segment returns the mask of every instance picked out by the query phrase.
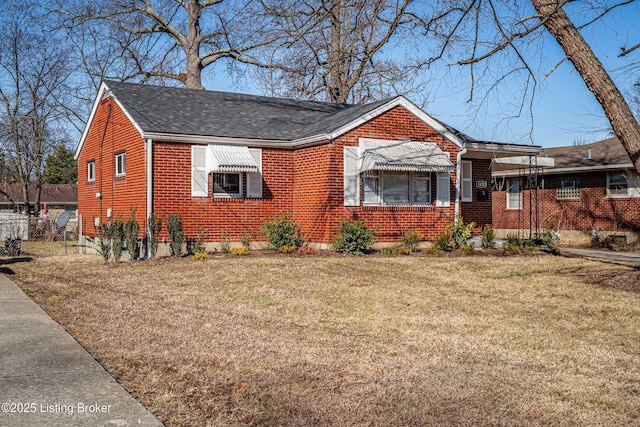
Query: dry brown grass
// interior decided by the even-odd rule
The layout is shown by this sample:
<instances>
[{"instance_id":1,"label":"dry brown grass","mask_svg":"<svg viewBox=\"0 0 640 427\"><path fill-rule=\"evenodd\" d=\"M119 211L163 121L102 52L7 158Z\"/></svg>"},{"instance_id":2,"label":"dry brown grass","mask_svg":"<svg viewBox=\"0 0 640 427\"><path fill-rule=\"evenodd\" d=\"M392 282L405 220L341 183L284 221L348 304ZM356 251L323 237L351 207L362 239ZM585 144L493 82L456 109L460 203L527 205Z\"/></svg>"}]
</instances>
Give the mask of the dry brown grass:
<instances>
[{"instance_id":1,"label":"dry brown grass","mask_svg":"<svg viewBox=\"0 0 640 427\"><path fill-rule=\"evenodd\" d=\"M182 425L350 426L451 425L627 425L640 423L640 301L638 269L552 256L472 257L330 257L279 256L212 257L205 261L174 259L105 265L99 258L84 256L49 258L9 265L21 286L105 366L137 399L169 426ZM630 281L627 287L611 287L622 280Z\"/></svg>"}]
</instances>

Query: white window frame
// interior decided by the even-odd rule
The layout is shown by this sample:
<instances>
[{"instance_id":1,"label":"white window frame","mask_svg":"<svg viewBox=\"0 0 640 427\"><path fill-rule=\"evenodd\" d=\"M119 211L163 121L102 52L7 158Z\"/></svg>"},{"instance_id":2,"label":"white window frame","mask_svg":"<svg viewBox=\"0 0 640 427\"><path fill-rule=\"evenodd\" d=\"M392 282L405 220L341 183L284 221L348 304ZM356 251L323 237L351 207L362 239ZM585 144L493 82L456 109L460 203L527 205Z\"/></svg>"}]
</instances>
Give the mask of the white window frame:
<instances>
[{"instance_id":1,"label":"white window frame","mask_svg":"<svg viewBox=\"0 0 640 427\"><path fill-rule=\"evenodd\" d=\"M473 202L473 194L472 161L462 161L461 172L461 202ZM468 175L464 173L468 167Z\"/></svg>"},{"instance_id":2,"label":"white window frame","mask_svg":"<svg viewBox=\"0 0 640 427\"><path fill-rule=\"evenodd\" d=\"M96 171L95 166L95 160L92 160L87 162L87 181L90 182L95 182L95 177L96 179L95 173Z\"/></svg>"},{"instance_id":3,"label":"white window frame","mask_svg":"<svg viewBox=\"0 0 640 427\"><path fill-rule=\"evenodd\" d=\"M212 179L212 193L214 198L243 198L243 173L236 172L226 173L214 172ZM239 176L239 193L231 193L215 192L215 181L216 175L235 175Z\"/></svg>"},{"instance_id":4,"label":"white window frame","mask_svg":"<svg viewBox=\"0 0 640 427\"><path fill-rule=\"evenodd\" d=\"M523 199L522 182L520 178L508 178L506 181L506 209L513 210L523 210ZM513 207L512 194L518 194L518 200L517 204ZM514 187L516 183L519 191L511 191Z\"/></svg>"},{"instance_id":5,"label":"white window frame","mask_svg":"<svg viewBox=\"0 0 640 427\"><path fill-rule=\"evenodd\" d=\"M606 189L607 197L614 198L625 198L630 197L630 189L631 185L628 174L624 172L607 172L606 183L607 184ZM612 176L613 177L617 175L622 176L626 185L625 191L624 193L612 192L615 191L620 191L619 189L613 190L611 185L619 185L621 182L612 180Z\"/></svg>"},{"instance_id":6,"label":"white window frame","mask_svg":"<svg viewBox=\"0 0 640 427\"><path fill-rule=\"evenodd\" d=\"M425 172L398 172L376 171L369 171L361 175L362 181L362 202L364 206L432 206L432 182L431 173ZM384 201L385 183L385 176L396 175L407 175L408 179L408 202L390 203ZM418 203L414 202L414 194L417 181L427 181L428 199L429 203ZM368 192L365 184L365 180L377 180L378 193ZM374 201L369 197L365 197L366 193L374 194Z\"/></svg>"},{"instance_id":7,"label":"white window frame","mask_svg":"<svg viewBox=\"0 0 640 427\"><path fill-rule=\"evenodd\" d=\"M126 174L126 152L122 152L115 154L115 176L125 176ZM122 159L121 161L119 160Z\"/></svg>"}]
</instances>

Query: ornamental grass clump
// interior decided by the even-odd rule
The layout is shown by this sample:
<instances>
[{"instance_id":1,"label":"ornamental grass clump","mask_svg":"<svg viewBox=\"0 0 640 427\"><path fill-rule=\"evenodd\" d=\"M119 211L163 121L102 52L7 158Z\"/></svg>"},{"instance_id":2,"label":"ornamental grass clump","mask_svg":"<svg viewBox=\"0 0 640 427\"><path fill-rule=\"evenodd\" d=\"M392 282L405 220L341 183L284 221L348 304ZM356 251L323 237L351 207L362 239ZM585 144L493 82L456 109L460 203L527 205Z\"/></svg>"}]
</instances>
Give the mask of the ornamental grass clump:
<instances>
[{"instance_id":1,"label":"ornamental grass clump","mask_svg":"<svg viewBox=\"0 0 640 427\"><path fill-rule=\"evenodd\" d=\"M362 255L372 247L374 243L373 238L377 232L378 228L368 228L365 221L341 221L333 244L334 248L337 252L355 255Z\"/></svg>"},{"instance_id":2,"label":"ornamental grass clump","mask_svg":"<svg viewBox=\"0 0 640 427\"><path fill-rule=\"evenodd\" d=\"M419 231L415 229L411 229L404 232L402 239L403 247L413 252L417 251L418 246L422 240L422 236L420 235Z\"/></svg>"}]
</instances>

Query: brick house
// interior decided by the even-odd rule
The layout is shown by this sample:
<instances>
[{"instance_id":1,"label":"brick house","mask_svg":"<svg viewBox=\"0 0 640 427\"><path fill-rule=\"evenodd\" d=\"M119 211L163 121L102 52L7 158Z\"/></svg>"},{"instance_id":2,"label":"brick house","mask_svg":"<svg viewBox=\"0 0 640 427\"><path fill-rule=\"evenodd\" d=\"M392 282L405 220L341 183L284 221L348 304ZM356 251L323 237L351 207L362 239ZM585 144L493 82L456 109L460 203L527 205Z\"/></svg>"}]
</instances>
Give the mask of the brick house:
<instances>
[{"instance_id":1,"label":"brick house","mask_svg":"<svg viewBox=\"0 0 640 427\"><path fill-rule=\"evenodd\" d=\"M138 222L143 225L151 212L166 219L169 214L181 214L186 238L203 237L206 242L220 242L225 233L235 242L249 231L257 241L264 240L258 231L263 221L283 212L289 213L300 226L305 240L321 246L330 242L341 220L365 220L371 226L379 227L377 241L384 243L399 242L404 230L416 228L428 240L434 239L459 212L469 221L491 223L490 159L497 156L539 152L539 147L476 141L434 119L402 96L365 105L349 105L281 99L239 94L123 83L102 83L76 152L78 163L78 206L84 236L95 237L97 225L115 218L129 219L133 211Z\"/></svg>"},{"instance_id":2,"label":"brick house","mask_svg":"<svg viewBox=\"0 0 640 427\"><path fill-rule=\"evenodd\" d=\"M617 138L612 138L585 145L556 147L543 150L539 156L554 159L554 165L540 170L540 174L532 180L538 183L530 185L527 171L506 168L502 170L494 169L493 220L494 226L507 232L512 232L518 229L542 228L547 224L560 231L562 240L569 242L589 239L594 231L625 235L628 241L637 241L640 230L640 177L634 168L630 158Z\"/></svg>"}]
</instances>

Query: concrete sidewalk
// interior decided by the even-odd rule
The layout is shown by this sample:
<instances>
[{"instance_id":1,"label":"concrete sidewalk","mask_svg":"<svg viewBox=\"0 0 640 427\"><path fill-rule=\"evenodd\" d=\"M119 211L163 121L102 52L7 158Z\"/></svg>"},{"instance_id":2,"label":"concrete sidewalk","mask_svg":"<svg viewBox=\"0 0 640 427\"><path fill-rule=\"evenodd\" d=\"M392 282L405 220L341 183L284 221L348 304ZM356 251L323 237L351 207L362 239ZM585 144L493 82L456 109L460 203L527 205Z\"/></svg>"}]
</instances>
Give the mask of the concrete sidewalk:
<instances>
[{"instance_id":1,"label":"concrete sidewalk","mask_svg":"<svg viewBox=\"0 0 640 427\"><path fill-rule=\"evenodd\" d=\"M562 253L572 254L588 258L603 260L637 263L640 264L640 253L632 252L627 252L607 250L601 250L578 248L562 247L561 249Z\"/></svg>"},{"instance_id":2,"label":"concrete sidewalk","mask_svg":"<svg viewBox=\"0 0 640 427\"><path fill-rule=\"evenodd\" d=\"M98 362L59 325L31 300L10 280L0 273L0 427L41 426L161 426L160 421L129 395L127 391L110 376Z\"/></svg>"}]
</instances>

